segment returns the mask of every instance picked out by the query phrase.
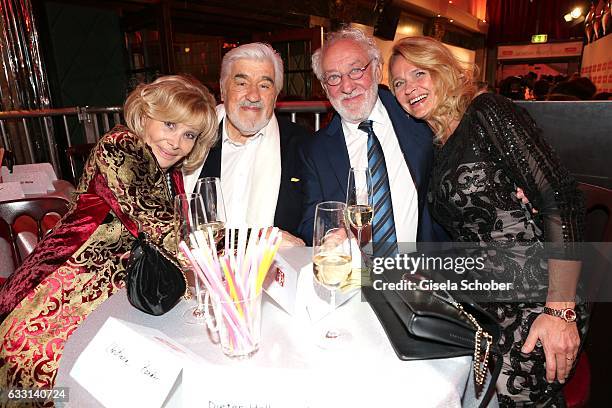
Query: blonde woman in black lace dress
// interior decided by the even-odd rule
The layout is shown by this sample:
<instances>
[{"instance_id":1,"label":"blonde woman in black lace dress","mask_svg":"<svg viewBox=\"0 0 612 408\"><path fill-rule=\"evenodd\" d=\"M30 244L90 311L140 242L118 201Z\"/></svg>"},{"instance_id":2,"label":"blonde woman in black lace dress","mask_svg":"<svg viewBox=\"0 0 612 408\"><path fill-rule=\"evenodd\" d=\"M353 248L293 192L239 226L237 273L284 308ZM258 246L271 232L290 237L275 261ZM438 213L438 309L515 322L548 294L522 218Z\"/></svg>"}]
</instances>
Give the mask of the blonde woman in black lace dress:
<instances>
[{"instance_id":1,"label":"blonde woman in black lace dress","mask_svg":"<svg viewBox=\"0 0 612 408\"><path fill-rule=\"evenodd\" d=\"M512 293L495 293L484 306L497 317L503 332L499 345L504 355L502 372L497 382L498 397L501 406L564 406L562 388L572 371L586 327L587 309L583 303L576 304L576 287L581 264L573 254L574 243L582 240L583 203L575 183L541 135L529 115L504 97L488 93L478 93L473 83L472 71L459 62L443 44L428 37L407 37L395 43L389 65L390 88L406 112L414 117L425 120L435 133L436 157L430 185L429 204L435 220L447 230L453 241L472 242L487 248L506 248L492 251L486 278L513 283ZM515 194L517 187L521 187L539 213L533 216ZM552 256L544 254L544 243L552 243L555 249Z\"/></svg>"}]
</instances>

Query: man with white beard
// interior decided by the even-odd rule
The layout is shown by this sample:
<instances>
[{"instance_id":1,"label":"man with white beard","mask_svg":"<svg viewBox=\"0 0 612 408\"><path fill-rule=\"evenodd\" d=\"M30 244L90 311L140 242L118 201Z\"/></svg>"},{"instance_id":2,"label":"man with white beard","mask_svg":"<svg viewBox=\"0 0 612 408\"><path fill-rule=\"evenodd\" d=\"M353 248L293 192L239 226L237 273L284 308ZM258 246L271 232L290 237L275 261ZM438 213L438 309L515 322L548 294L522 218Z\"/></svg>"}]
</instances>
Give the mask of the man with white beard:
<instances>
[{"instance_id":1,"label":"man with white beard","mask_svg":"<svg viewBox=\"0 0 612 408\"><path fill-rule=\"evenodd\" d=\"M328 34L324 45L312 55L312 68L337 113L326 128L322 129L306 142L301 152L302 181L304 188L304 210L299 230L300 236L308 243L312 242L314 212L317 203L331 200L345 202L350 167L369 167L373 178L374 213L372 224L372 239L375 256L386 257L397 252L397 243L413 243L417 241L436 241L433 224L428 211L426 197L433 157L432 133L424 122L416 121L406 114L389 91L377 88L382 76L381 53L374 41L359 30L349 28Z\"/></svg>"},{"instance_id":2,"label":"man with white beard","mask_svg":"<svg viewBox=\"0 0 612 408\"><path fill-rule=\"evenodd\" d=\"M217 115L220 123L218 140L200 169L184 175L185 192L192 192L198 179L204 177L220 177L226 210L226 226L231 228L276 226L283 230L283 245L304 245L303 241L295 236L300 219L302 206L301 184L298 176L297 151L303 139L311 136L307 130L289 121L275 116L274 110L277 97L283 87L283 63L279 54L266 43L250 43L238 47L230 51L224 56L221 68L220 87L223 104L217 107Z\"/></svg>"}]
</instances>

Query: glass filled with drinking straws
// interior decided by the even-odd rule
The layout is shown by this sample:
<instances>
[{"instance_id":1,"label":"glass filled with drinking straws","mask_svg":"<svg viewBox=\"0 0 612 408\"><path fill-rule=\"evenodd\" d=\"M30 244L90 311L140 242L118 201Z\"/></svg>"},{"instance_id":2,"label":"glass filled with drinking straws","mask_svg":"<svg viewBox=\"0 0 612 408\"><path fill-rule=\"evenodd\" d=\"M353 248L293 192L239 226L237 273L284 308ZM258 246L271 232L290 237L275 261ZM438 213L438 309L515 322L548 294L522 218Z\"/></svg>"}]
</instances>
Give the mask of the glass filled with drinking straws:
<instances>
[{"instance_id":1,"label":"glass filled with drinking straws","mask_svg":"<svg viewBox=\"0 0 612 408\"><path fill-rule=\"evenodd\" d=\"M226 356L235 359L245 359L251 357L259 350L261 335L261 303L262 293L255 293L250 297L244 299L231 297L231 296L221 298L213 295L212 301L216 324L222 351Z\"/></svg>"}]
</instances>

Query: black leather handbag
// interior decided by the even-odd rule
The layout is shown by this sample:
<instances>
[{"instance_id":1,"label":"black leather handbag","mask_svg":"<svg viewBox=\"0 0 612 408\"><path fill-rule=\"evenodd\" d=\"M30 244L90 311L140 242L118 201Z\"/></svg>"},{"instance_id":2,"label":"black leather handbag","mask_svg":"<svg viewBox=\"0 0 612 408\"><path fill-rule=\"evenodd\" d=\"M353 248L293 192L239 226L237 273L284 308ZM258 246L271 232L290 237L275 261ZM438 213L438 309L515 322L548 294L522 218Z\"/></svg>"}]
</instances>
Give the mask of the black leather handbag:
<instances>
[{"instance_id":1,"label":"black leather handbag","mask_svg":"<svg viewBox=\"0 0 612 408\"><path fill-rule=\"evenodd\" d=\"M128 300L134 307L150 315L161 315L172 309L179 301L182 296L188 297L187 280L179 265L161 249L154 245L142 231L133 244L127 269L126 281Z\"/></svg>"},{"instance_id":2,"label":"black leather handbag","mask_svg":"<svg viewBox=\"0 0 612 408\"><path fill-rule=\"evenodd\" d=\"M479 395L482 391L490 368L492 378L482 399L481 406L486 406L494 395L495 389L495 382L500 372L502 363L497 346L501 332L500 327L491 315L465 296L461 296L461 303L457 302L448 292L434 292L418 290L375 290L371 287L367 286L362 289L364 296L377 316L399 358L403 360L415 360L448 358L473 355L473 363L474 381ZM384 273L376 278L389 282Z\"/></svg>"}]
</instances>

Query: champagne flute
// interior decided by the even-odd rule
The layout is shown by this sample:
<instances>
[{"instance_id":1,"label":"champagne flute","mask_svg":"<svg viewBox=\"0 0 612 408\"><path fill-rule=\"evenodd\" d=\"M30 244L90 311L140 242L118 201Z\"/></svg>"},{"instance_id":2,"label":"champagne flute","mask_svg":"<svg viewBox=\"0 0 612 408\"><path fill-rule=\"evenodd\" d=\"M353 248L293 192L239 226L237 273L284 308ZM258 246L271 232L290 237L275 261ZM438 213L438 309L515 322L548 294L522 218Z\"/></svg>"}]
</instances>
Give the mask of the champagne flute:
<instances>
[{"instance_id":1,"label":"champagne flute","mask_svg":"<svg viewBox=\"0 0 612 408\"><path fill-rule=\"evenodd\" d=\"M315 279L322 285L330 291L330 312L335 311L335 303L336 291L346 279L351 272L352 262L350 236L348 225L346 219L346 204L334 201L328 201L317 204L315 212L313 238L313 271ZM337 346L340 339L348 340L351 335L331 326L326 331L324 337L320 343L320 347L329 348Z\"/></svg>"},{"instance_id":2,"label":"champagne flute","mask_svg":"<svg viewBox=\"0 0 612 408\"><path fill-rule=\"evenodd\" d=\"M205 227L209 222L205 209L205 204L202 195L195 193L193 194L180 194L176 196L174 202L175 216L177 220L175 224L175 229L177 244L177 259L189 278L188 280L193 280L195 294L197 305L187 310L183 315L186 322L192 324L206 324L205 302L203 300L205 291L190 262L183 254L178 245L183 242L191 249L196 247L193 234L199 230L203 230L206 234Z\"/></svg>"},{"instance_id":3,"label":"champagne flute","mask_svg":"<svg viewBox=\"0 0 612 408\"><path fill-rule=\"evenodd\" d=\"M357 242L360 248L362 244L362 230L371 224L373 217L373 207L372 184L371 174L369 168L365 167L350 168L348 179L347 193L346 196L347 216L351 226L357 230Z\"/></svg>"},{"instance_id":4,"label":"champagne flute","mask_svg":"<svg viewBox=\"0 0 612 408\"><path fill-rule=\"evenodd\" d=\"M204 204L204 211L207 218L207 223L202 227L205 229L211 229L217 246L217 252L223 248L223 239L225 235L225 231L226 215L224 201L219 177L205 177L198 179L195 191L202 196Z\"/></svg>"}]
</instances>

